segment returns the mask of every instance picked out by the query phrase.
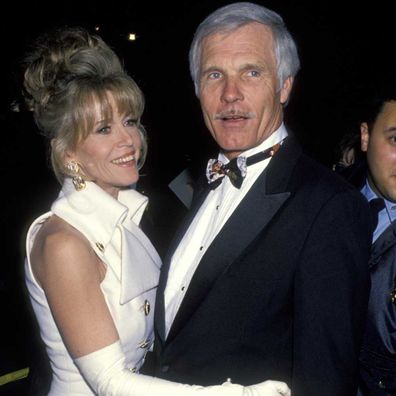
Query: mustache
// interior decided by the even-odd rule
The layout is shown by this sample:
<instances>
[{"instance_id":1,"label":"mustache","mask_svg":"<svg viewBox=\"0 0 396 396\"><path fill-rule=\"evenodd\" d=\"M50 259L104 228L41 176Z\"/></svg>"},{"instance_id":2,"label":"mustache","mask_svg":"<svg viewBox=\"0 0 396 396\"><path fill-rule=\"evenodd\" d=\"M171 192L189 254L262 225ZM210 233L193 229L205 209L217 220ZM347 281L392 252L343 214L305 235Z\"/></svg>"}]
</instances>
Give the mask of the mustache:
<instances>
[{"instance_id":1,"label":"mustache","mask_svg":"<svg viewBox=\"0 0 396 396\"><path fill-rule=\"evenodd\" d=\"M217 120L222 119L220 120L229 119L235 119L240 118L251 119L255 117L255 113L251 112L248 112L232 109L228 110L226 110L215 114L213 119Z\"/></svg>"}]
</instances>

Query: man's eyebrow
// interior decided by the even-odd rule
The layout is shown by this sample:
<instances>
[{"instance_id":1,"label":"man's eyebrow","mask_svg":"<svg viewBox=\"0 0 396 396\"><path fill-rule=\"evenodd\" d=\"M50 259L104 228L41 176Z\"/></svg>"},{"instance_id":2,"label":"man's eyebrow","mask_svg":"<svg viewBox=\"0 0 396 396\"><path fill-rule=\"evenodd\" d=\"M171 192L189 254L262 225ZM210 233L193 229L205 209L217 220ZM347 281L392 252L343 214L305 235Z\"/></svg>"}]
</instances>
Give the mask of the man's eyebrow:
<instances>
[{"instance_id":1,"label":"man's eyebrow","mask_svg":"<svg viewBox=\"0 0 396 396\"><path fill-rule=\"evenodd\" d=\"M385 127L385 131L386 133L395 132L396 130L396 125L392 125L390 126L386 128Z\"/></svg>"}]
</instances>

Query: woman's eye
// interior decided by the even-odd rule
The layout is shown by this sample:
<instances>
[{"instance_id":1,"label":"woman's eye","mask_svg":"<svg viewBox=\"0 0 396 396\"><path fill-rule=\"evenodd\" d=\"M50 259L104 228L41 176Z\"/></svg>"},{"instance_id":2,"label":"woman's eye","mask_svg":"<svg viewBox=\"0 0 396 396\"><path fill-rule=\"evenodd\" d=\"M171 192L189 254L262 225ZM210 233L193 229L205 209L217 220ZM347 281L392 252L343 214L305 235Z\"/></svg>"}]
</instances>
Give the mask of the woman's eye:
<instances>
[{"instance_id":1,"label":"woman's eye","mask_svg":"<svg viewBox=\"0 0 396 396\"><path fill-rule=\"evenodd\" d=\"M97 133L102 134L108 134L110 132L110 128L109 126L105 126L103 127L98 129L97 132Z\"/></svg>"},{"instance_id":2,"label":"woman's eye","mask_svg":"<svg viewBox=\"0 0 396 396\"><path fill-rule=\"evenodd\" d=\"M128 126L135 126L137 124L137 120L133 118L129 118L131 119L127 119L125 123Z\"/></svg>"}]
</instances>

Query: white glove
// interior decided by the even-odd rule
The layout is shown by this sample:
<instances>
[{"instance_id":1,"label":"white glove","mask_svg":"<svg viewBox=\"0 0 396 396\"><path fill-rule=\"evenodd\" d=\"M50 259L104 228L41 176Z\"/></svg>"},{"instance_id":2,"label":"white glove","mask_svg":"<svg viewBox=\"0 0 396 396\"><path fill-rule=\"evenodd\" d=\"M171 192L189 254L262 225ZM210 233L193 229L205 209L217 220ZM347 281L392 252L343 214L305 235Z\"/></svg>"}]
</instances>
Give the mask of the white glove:
<instances>
[{"instance_id":1,"label":"white glove","mask_svg":"<svg viewBox=\"0 0 396 396\"><path fill-rule=\"evenodd\" d=\"M126 368L124 354L122 350L120 341L92 353L76 359L74 361L84 378L91 387L98 395L115 396L230 396L290 396L287 385L283 383L274 381L266 381L259 384L246 387L228 382L221 385L205 387L193 385L180 384L153 377L133 373Z\"/></svg>"},{"instance_id":2,"label":"white glove","mask_svg":"<svg viewBox=\"0 0 396 396\"><path fill-rule=\"evenodd\" d=\"M269 380L255 385L245 387L243 396L291 396L291 392L289 388L286 383L278 381Z\"/></svg>"}]
</instances>

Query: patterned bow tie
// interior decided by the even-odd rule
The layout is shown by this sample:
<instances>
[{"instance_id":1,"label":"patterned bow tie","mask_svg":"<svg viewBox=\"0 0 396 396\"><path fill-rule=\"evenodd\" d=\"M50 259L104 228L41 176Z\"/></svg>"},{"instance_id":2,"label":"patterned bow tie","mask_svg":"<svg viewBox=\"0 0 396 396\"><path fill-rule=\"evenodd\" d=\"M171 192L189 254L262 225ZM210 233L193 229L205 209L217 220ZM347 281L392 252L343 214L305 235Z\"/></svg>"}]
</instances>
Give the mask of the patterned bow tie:
<instances>
[{"instance_id":1,"label":"patterned bow tie","mask_svg":"<svg viewBox=\"0 0 396 396\"><path fill-rule=\"evenodd\" d=\"M220 185L225 175L228 176L231 182L236 188L240 188L247 173L247 166L252 165L258 162L273 156L278 150L281 144L279 143L263 151L246 158L242 156L232 159L228 164L224 164L217 159L209 159L206 171L206 176L211 189L214 189Z\"/></svg>"}]
</instances>

